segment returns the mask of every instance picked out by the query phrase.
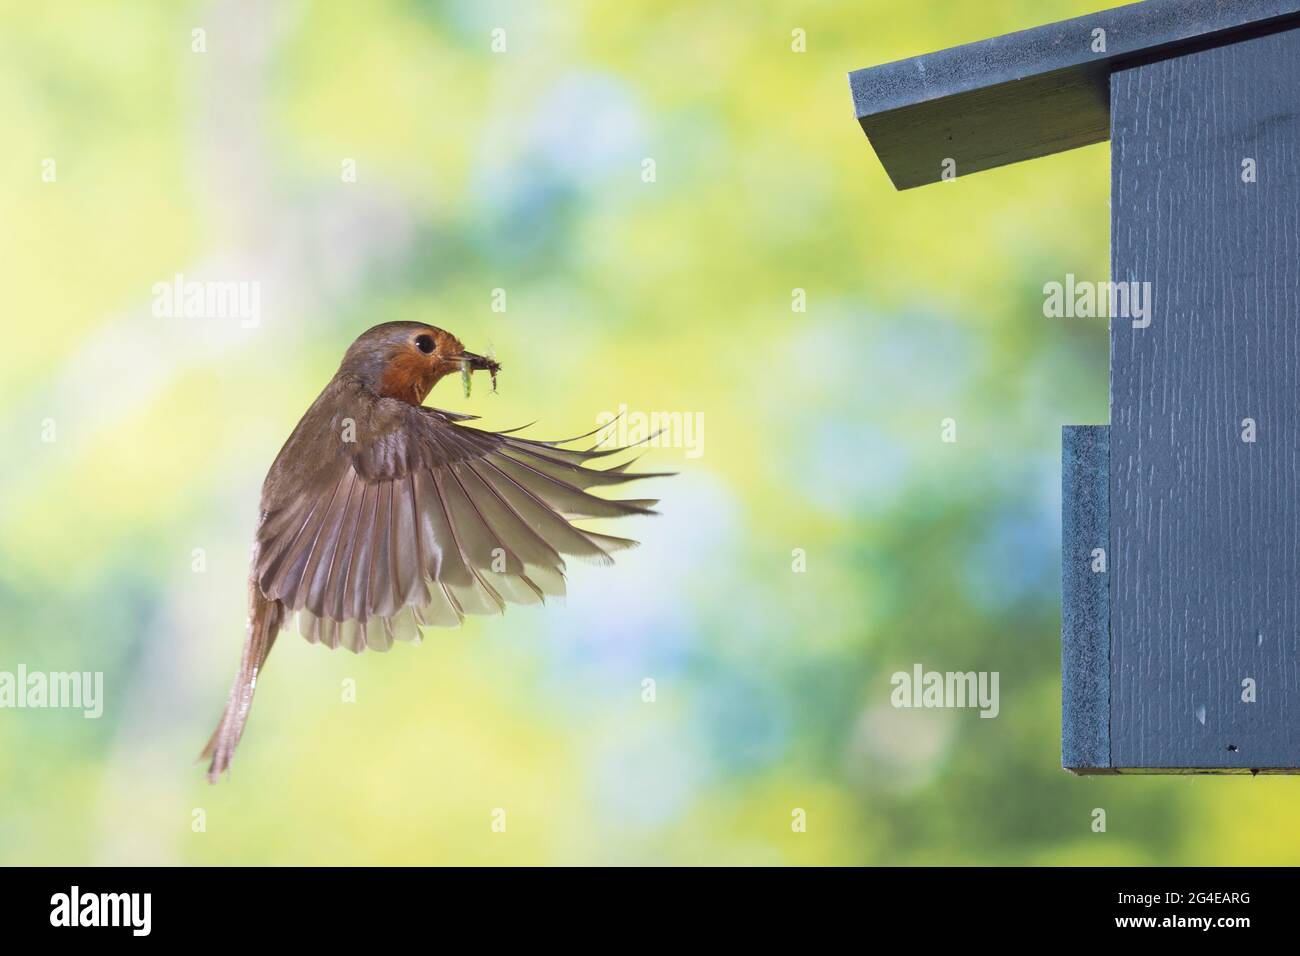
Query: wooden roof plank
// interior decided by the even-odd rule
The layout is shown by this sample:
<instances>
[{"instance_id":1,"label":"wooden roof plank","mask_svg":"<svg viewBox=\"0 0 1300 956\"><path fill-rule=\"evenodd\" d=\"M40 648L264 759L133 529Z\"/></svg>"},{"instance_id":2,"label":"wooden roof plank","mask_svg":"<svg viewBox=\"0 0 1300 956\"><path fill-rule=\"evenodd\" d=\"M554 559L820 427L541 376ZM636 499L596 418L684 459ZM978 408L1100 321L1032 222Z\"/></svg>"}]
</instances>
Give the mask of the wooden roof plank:
<instances>
[{"instance_id":1,"label":"wooden roof plank","mask_svg":"<svg viewBox=\"0 0 1300 956\"><path fill-rule=\"evenodd\" d=\"M941 180L946 159L953 159L957 176L1102 141L1109 137L1108 77L1116 66L1200 43L1232 39L1234 32L1285 26L1300 20L1300 0L1147 0L1141 2L854 72L849 76L857 117L896 188L905 189ZM1104 50L1097 50L1095 30L1104 30Z\"/></svg>"}]
</instances>

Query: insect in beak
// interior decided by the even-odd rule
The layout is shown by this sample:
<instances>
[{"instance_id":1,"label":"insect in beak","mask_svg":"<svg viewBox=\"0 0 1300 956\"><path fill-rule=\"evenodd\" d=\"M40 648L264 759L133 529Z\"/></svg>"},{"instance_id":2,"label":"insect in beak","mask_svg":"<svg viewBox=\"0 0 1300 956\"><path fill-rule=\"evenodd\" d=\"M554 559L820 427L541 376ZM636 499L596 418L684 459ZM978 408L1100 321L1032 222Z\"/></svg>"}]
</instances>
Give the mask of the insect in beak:
<instances>
[{"instance_id":1,"label":"insect in beak","mask_svg":"<svg viewBox=\"0 0 1300 956\"><path fill-rule=\"evenodd\" d=\"M492 378L492 389L495 394L497 387L497 374L501 367L499 363L491 358L464 351L459 357L461 364L462 381L466 398L470 396L471 390L471 372L477 370L487 370Z\"/></svg>"},{"instance_id":2,"label":"insect in beak","mask_svg":"<svg viewBox=\"0 0 1300 956\"><path fill-rule=\"evenodd\" d=\"M470 370L486 370L492 372L499 370L500 364L494 360L471 352L465 351L459 357L462 362L468 363Z\"/></svg>"}]
</instances>

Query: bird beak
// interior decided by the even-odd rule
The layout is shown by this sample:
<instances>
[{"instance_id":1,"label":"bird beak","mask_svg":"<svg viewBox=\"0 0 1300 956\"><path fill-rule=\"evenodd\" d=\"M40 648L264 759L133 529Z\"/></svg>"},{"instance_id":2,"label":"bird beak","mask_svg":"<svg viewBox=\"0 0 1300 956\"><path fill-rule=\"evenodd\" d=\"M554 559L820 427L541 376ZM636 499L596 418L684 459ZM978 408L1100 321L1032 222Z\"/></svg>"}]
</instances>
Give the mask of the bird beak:
<instances>
[{"instance_id":1,"label":"bird beak","mask_svg":"<svg viewBox=\"0 0 1300 956\"><path fill-rule=\"evenodd\" d=\"M500 368L500 364L494 360L468 351L465 351L460 354L459 358L469 370L480 370L495 371Z\"/></svg>"}]
</instances>

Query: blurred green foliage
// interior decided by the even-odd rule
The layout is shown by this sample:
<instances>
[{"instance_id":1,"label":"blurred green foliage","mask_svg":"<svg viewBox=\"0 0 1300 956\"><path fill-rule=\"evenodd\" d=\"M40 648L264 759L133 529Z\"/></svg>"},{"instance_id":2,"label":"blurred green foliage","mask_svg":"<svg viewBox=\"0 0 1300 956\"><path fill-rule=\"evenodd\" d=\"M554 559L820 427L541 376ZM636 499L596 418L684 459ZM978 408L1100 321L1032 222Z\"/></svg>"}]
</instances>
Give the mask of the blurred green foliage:
<instances>
[{"instance_id":1,"label":"blurred green foliage","mask_svg":"<svg viewBox=\"0 0 1300 956\"><path fill-rule=\"evenodd\" d=\"M1042 318L1044 281L1107 275L1108 171L1104 144L906 194L894 192L852 117L848 70L1091 11L1098 0L695 3L139 3L6 4L1 42L0 281L7 293L4 350L0 351L0 669L103 670L109 699L100 721L73 711L0 711L0 863L1294 863L1300 855L1293 779L1074 778L1059 770L1059 426L1108 420L1105 323ZM272 657L232 780L210 788L192 761L217 717L242 641L247 554L264 470L353 337L371 323L401 318L435 321L504 362L500 395L443 385L430 401L550 438L585 431L616 407L704 413L704 455L656 448L645 461L682 473L644 490L663 497L663 516L620 528L645 542L614 570L576 567L565 606L511 611L382 655L332 654L286 635ZM890 674L913 665L1001 672L1001 716L890 708ZM150 288L176 274L261 283L261 324L155 317ZM958 420L957 444L938 441L945 417ZM1107 809L1108 833L1091 833L1092 808ZM807 811L807 833L791 832L793 809ZM793 29L806 30L807 53L791 52ZM806 290L807 312L791 312L793 289ZM806 550L807 572L791 572L793 549ZM505 29L506 52L490 52L493 29ZM507 832L491 831L494 809L507 810ZM489 308L496 288L507 290L507 312Z\"/></svg>"}]
</instances>

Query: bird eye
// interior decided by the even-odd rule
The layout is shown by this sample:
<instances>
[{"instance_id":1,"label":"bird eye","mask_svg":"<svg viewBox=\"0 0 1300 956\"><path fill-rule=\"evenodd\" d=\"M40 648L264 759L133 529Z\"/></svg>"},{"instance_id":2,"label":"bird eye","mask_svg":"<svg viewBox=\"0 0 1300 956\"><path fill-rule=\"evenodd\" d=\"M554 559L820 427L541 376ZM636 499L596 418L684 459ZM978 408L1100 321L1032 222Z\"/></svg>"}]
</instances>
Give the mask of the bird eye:
<instances>
[{"instance_id":1,"label":"bird eye","mask_svg":"<svg viewBox=\"0 0 1300 956\"><path fill-rule=\"evenodd\" d=\"M415 345L423 354L430 354L435 350L435 345L433 337L427 334L422 334L415 339Z\"/></svg>"}]
</instances>

